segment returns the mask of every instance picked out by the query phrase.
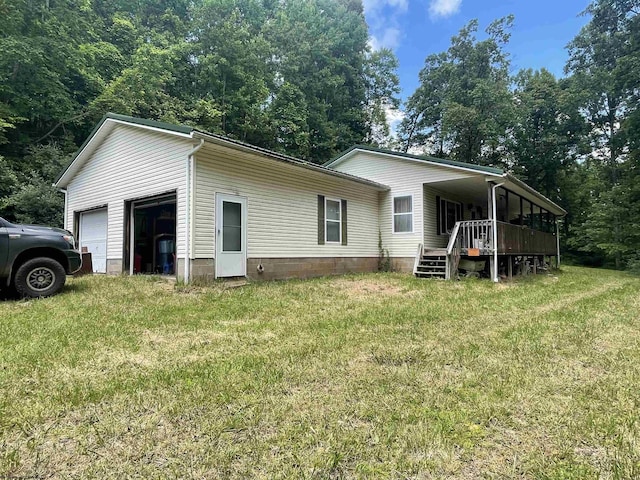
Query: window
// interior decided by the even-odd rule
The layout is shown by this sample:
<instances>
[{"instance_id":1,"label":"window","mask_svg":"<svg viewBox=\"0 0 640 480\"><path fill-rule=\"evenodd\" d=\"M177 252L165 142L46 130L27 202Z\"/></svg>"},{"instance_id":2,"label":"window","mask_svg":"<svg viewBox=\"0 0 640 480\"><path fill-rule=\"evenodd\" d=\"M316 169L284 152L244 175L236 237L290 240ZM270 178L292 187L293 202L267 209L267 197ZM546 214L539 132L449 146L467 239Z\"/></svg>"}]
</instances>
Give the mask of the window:
<instances>
[{"instance_id":1,"label":"window","mask_svg":"<svg viewBox=\"0 0 640 480\"><path fill-rule=\"evenodd\" d=\"M341 243L341 204L340 200L334 200L326 198L325 201L325 234L326 236L325 241L328 243Z\"/></svg>"},{"instance_id":2,"label":"window","mask_svg":"<svg viewBox=\"0 0 640 480\"><path fill-rule=\"evenodd\" d=\"M449 200L437 197L438 217L438 234L443 235L449 234L452 232L456 222L462 220L462 205L458 202L453 202Z\"/></svg>"},{"instance_id":3,"label":"window","mask_svg":"<svg viewBox=\"0 0 640 480\"><path fill-rule=\"evenodd\" d=\"M329 199L322 195L317 195L317 205L318 245L323 245L327 243L346 245L348 244L347 219L347 200Z\"/></svg>"},{"instance_id":4,"label":"window","mask_svg":"<svg viewBox=\"0 0 640 480\"><path fill-rule=\"evenodd\" d=\"M413 233L413 199L411 195L407 196L399 196L393 198L393 233Z\"/></svg>"}]
</instances>

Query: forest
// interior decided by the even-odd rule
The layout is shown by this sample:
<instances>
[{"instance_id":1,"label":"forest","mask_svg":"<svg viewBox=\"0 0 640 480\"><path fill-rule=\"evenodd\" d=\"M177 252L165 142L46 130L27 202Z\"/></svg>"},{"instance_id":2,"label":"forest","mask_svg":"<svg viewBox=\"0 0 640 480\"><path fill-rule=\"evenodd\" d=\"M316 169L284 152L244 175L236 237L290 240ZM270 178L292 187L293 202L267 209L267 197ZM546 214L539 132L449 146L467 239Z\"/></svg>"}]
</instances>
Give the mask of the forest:
<instances>
[{"instance_id":1,"label":"forest","mask_svg":"<svg viewBox=\"0 0 640 480\"><path fill-rule=\"evenodd\" d=\"M482 26L475 20L462 27L446 51L426 56L417 90L401 103L397 59L390 49L371 50L362 0L0 0L0 216L12 221L62 225L63 196L51 184L106 111L188 125L321 164L353 144L361 143L507 169L570 212L560 226L563 255L575 263L640 271L640 0L594 0L584 13L589 20L567 47L569 58L561 79L544 69L512 71L508 44L514 19L511 15ZM388 125L387 111L401 108L405 117L394 132Z\"/></svg>"}]
</instances>

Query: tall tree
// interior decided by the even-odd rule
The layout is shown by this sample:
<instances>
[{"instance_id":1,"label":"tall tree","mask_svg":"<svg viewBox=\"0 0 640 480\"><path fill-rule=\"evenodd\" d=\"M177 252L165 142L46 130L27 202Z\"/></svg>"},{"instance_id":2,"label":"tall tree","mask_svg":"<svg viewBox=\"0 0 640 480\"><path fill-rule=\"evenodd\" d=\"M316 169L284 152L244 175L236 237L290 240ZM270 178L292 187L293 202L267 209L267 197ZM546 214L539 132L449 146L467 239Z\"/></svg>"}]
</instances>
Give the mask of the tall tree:
<instances>
[{"instance_id":1,"label":"tall tree","mask_svg":"<svg viewBox=\"0 0 640 480\"><path fill-rule=\"evenodd\" d=\"M400 108L400 100L398 96L400 92L399 83L399 78L396 72L398 68L398 60L394 53L388 48L382 48L367 55L365 62L365 70L367 135L365 139L366 143L382 146L388 146L390 140L390 130L387 117L389 112Z\"/></svg>"},{"instance_id":2,"label":"tall tree","mask_svg":"<svg viewBox=\"0 0 640 480\"><path fill-rule=\"evenodd\" d=\"M579 103L568 80L558 81L548 70L533 71L529 69L519 72L515 79L514 97L515 111L511 140L509 144L513 171L530 185L551 199L562 204L564 200L561 181L564 177L562 173L568 170L580 155L584 122L579 110Z\"/></svg>"},{"instance_id":3,"label":"tall tree","mask_svg":"<svg viewBox=\"0 0 640 480\"><path fill-rule=\"evenodd\" d=\"M570 58L566 67L567 72L573 74L573 79L580 87L583 98L583 111L589 126L589 139L592 150L588 160L598 166L600 183L592 192L592 203L582 228L577 228L576 241L582 250L589 251L597 248L613 261L617 268L623 267L628 251L630 237L625 233L627 224L634 221L636 212L626 213L618 201L633 194L627 177L634 172L628 168L630 147L636 143L629 136L630 120L637 109L635 102L640 72L640 51L638 47L638 14L640 10L640 0L596 0L590 4L585 13L592 18L569 45Z\"/></svg>"},{"instance_id":4,"label":"tall tree","mask_svg":"<svg viewBox=\"0 0 640 480\"><path fill-rule=\"evenodd\" d=\"M509 71L509 57L504 48L508 42L513 21L513 15L492 22L486 30L487 38L480 41L476 38L479 21L473 20L452 38L452 44L446 52L427 57L424 68L420 73L421 84L407 102L407 116L400 129L404 149L421 148L430 153L472 163L488 165L501 165L505 158L504 146L512 116L512 106Z\"/></svg>"}]
</instances>

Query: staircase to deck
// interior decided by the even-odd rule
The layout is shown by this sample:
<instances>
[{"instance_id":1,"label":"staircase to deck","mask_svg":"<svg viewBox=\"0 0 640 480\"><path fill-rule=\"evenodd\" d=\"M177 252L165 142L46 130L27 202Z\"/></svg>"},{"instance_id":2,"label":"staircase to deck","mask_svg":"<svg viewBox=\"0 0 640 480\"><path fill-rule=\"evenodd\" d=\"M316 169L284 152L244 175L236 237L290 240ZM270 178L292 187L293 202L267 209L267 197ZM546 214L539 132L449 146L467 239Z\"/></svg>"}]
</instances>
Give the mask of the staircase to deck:
<instances>
[{"instance_id":1,"label":"staircase to deck","mask_svg":"<svg viewBox=\"0 0 640 480\"><path fill-rule=\"evenodd\" d=\"M414 270L415 276L423 278L436 278L445 279L446 277L447 261L447 251L444 249L423 249L415 265Z\"/></svg>"}]
</instances>

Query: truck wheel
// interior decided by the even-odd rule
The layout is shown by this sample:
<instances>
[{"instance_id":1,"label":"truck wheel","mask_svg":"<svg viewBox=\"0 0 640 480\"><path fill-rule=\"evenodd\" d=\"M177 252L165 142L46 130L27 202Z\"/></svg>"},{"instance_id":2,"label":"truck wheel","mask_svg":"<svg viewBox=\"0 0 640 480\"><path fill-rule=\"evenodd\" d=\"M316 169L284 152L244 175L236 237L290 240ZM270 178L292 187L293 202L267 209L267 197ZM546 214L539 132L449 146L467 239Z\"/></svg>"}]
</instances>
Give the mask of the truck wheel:
<instances>
[{"instance_id":1,"label":"truck wheel","mask_svg":"<svg viewBox=\"0 0 640 480\"><path fill-rule=\"evenodd\" d=\"M65 270L61 264L55 260L45 257L40 257L29 260L20 266L17 271L14 280L14 286L20 296L24 297L33 298L46 297L54 295L60 291L64 285L66 280L66 274Z\"/></svg>"}]
</instances>

